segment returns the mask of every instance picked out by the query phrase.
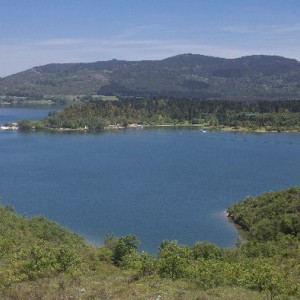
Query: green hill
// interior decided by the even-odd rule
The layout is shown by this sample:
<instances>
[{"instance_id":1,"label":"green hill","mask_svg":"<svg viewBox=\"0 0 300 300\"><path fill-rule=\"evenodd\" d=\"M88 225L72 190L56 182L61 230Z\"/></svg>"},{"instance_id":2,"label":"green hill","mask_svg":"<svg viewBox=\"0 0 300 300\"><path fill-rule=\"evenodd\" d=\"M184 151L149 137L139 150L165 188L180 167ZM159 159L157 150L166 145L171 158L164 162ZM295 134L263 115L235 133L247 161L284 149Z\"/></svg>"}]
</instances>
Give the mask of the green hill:
<instances>
[{"instance_id":1,"label":"green hill","mask_svg":"<svg viewBox=\"0 0 300 300\"><path fill-rule=\"evenodd\" d=\"M239 242L237 248L223 249L207 242L197 242L191 247L181 245L174 241L163 241L155 257L137 251L139 242L133 234L123 237L106 236L104 246L98 247L86 244L81 237L41 217L29 218L17 215L11 207L0 207L0 299L7 299L206 299L254 299L299 299L300 295L299 273L300 263L299 243L300 221L300 188L295 187L286 190L264 194L256 198L247 198L239 203L232 205L228 210L229 217L249 232L247 242Z\"/></svg>"},{"instance_id":2,"label":"green hill","mask_svg":"<svg viewBox=\"0 0 300 300\"><path fill-rule=\"evenodd\" d=\"M161 60L151 61L128 61L116 60L88 63L53 64L37 67L0 79L0 96L11 96L39 98L44 97L73 95L73 97L80 95L104 95L150 97L154 96L189 97L204 99L241 100L281 100L300 99L300 65L297 60L276 56L269 56L259 55L243 57L235 59L228 59L192 54L183 54Z\"/></svg>"}]
</instances>

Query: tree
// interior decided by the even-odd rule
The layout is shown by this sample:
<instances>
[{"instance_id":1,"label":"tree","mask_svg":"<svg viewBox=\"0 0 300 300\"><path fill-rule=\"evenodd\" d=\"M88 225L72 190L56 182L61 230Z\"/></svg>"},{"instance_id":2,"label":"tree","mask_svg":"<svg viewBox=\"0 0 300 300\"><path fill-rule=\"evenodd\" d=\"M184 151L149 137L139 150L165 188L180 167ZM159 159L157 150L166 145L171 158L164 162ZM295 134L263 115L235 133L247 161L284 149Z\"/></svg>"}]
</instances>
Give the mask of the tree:
<instances>
[{"instance_id":1,"label":"tree","mask_svg":"<svg viewBox=\"0 0 300 300\"><path fill-rule=\"evenodd\" d=\"M122 259L127 255L136 251L138 246L140 243L136 236L134 235L128 235L123 237L117 238L112 235L107 235L105 239L105 244L112 252L112 259L113 263L117 266L120 266L122 262Z\"/></svg>"},{"instance_id":2,"label":"tree","mask_svg":"<svg viewBox=\"0 0 300 300\"><path fill-rule=\"evenodd\" d=\"M170 278L174 280L175 279L184 277L186 268L191 260L192 258L192 252L188 247L179 245L177 241L164 241L161 245L159 253L158 264L159 272L161 276Z\"/></svg>"}]
</instances>

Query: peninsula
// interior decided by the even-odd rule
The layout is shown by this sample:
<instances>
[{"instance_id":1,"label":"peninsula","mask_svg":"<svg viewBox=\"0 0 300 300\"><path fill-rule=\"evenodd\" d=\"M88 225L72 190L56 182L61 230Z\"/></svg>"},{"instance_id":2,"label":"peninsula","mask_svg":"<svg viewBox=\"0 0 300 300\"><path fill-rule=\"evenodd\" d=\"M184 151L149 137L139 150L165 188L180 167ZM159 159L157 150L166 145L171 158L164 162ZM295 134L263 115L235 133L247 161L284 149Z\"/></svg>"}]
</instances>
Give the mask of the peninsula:
<instances>
[{"instance_id":1,"label":"peninsula","mask_svg":"<svg viewBox=\"0 0 300 300\"><path fill-rule=\"evenodd\" d=\"M192 99L146 98L126 98L115 101L111 101L95 100L82 102L65 108L63 111L50 113L46 118L38 121L23 120L18 123L19 128L24 130L33 129L66 130L93 130L112 129L133 128L145 126L196 126L206 129L214 129L238 131L278 132L283 131L300 131L300 100L278 101L241 102L233 101L202 100Z\"/></svg>"}]
</instances>

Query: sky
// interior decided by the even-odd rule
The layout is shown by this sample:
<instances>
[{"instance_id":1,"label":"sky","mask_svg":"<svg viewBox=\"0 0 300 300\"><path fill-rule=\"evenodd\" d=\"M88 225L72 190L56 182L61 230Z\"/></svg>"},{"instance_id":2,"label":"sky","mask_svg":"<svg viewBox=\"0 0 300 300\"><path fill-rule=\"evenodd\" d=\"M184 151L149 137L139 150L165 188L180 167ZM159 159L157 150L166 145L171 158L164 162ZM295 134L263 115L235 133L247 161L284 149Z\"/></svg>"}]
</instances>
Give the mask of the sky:
<instances>
[{"instance_id":1,"label":"sky","mask_svg":"<svg viewBox=\"0 0 300 300\"><path fill-rule=\"evenodd\" d=\"M283 56L300 60L300 0L295 0L0 0L0 78L37 66L50 63L89 62L115 59L136 60L161 59L183 53L191 53L230 58L259 54Z\"/></svg>"}]
</instances>

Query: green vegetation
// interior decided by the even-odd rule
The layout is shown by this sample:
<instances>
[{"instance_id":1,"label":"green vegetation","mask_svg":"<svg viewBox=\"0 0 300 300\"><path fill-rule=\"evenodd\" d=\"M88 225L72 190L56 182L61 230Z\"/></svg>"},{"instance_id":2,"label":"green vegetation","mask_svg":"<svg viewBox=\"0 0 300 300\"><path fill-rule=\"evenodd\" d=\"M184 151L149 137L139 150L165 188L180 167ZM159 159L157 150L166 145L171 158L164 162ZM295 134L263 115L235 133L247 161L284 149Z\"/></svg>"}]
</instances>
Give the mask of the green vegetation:
<instances>
[{"instance_id":1,"label":"green vegetation","mask_svg":"<svg viewBox=\"0 0 300 300\"><path fill-rule=\"evenodd\" d=\"M94 100L95 101L99 100L108 101L113 101L119 99L115 96L93 95L80 95L76 94L72 95L46 95L31 93L33 94L27 93L20 93L20 94L16 92L15 94L23 96L8 95L4 96L0 96L0 104L13 105L59 105L63 106L70 105L75 103Z\"/></svg>"},{"instance_id":2,"label":"green vegetation","mask_svg":"<svg viewBox=\"0 0 300 300\"><path fill-rule=\"evenodd\" d=\"M228 210L229 216L235 223L240 225L244 230L248 231L250 240L254 239L256 240L267 241L278 240L283 236L288 235L300 239L300 188L290 188L290 189L273 193L267 193L255 198L249 197L237 204L232 205Z\"/></svg>"},{"instance_id":3,"label":"green vegetation","mask_svg":"<svg viewBox=\"0 0 300 300\"><path fill-rule=\"evenodd\" d=\"M224 249L207 242L197 242L191 247L181 245L176 241L163 241L156 257L138 251L139 240L132 234L124 237L106 236L104 246L98 247L86 244L81 237L41 217L29 218L17 215L10 206L0 206L0 296L5 299L299 299L300 295L300 209L300 188L294 187L286 190L264 194L256 198L247 198L241 202L233 205L228 210L229 217L240 226L249 232L248 242L239 243L236 248Z\"/></svg>"},{"instance_id":4,"label":"green vegetation","mask_svg":"<svg viewBox=\"0 0 300 300\"><path fill-rule=\"evenodd\" d=\"M126 127L129 124L136 123L148 126L165 125L183 125L187 126L196 125L206 128L217 128L226 130L271 131L279 131L300 130L300 101L269 101L249 102L217 101L207 101L180 99L122 99L118 101L107 101L97 100L89 101L70 106L61 112L52 113L46 118L37 122L31 121L21 121L19 124L21 129L28 129L32 128L41 129L50 129L65 128L72 129L87 128L91 130L95 130L102 129L109 125L118 125Z\"/></svg>"},{"instance_id":5,"label":"green vegetation","mask_svg":"<svg viewBox=\"0 0 300 300\"><path fill-rule=\"evenodd\" d=\"M30 69L1 79L0 84L0 95L14 97L24 97L38 100L47 99L45 95L61 95L57 98L70 95L96 95L136 97L153 97L158 96L195 98L205 100L227 100L244 101L283 100L300 99L300 66L298 60L283 58L285 57L259 55L243 57L235 59L229 59L189 54L183 54L161 60L153 61L125 61L115 60L90 63L58 64L51 64Z\"/></svg>"}]
</instances>

